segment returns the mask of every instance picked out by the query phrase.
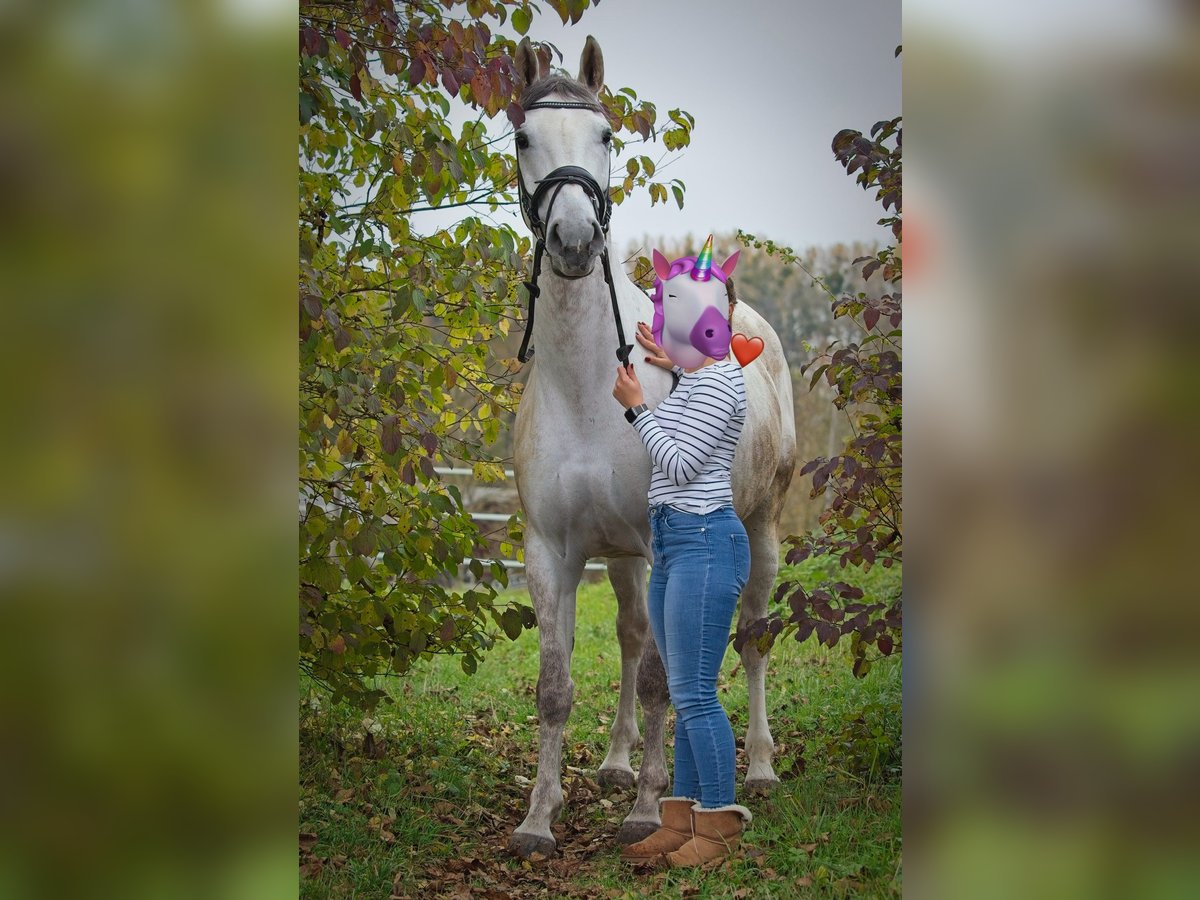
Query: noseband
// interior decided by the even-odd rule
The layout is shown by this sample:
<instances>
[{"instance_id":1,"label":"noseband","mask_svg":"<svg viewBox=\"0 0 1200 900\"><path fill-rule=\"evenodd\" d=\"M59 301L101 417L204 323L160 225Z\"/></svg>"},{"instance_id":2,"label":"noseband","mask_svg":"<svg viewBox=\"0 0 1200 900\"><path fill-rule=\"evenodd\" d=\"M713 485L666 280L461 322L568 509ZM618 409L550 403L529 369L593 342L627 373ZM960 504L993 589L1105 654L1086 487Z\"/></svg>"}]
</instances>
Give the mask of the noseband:
<instances>
[{"instance_id":1,"label":"noseband","mask_svg":"<svg viewBox=\"0 0 1200 900\"><path fill-rule=\"evenodd\" d=\"M526 191L520 169L520 153L516 153L519 202L535 238L535 248L532 279L523 283L528 292L528 311L524 336L517 357L522 364L534 355L534 348L530 347L536 299L540 293L538 282L546 238L546 226L552 216L552 208L563 187L570 184L579 186L590 201L603 235L607 238L612 206L611 198L586 169L576 166L561 166L540 179L532 195ZM616 355L622 365L627 365L632 345L626 343L608 256L607 239L601 255L604 277L609 290L618 341ZM584 103L552 101L542 101L530 105L526 110L545 108L574 108L594 110L592 105ZM540 219L538 208L549 194L545 220Z\"/></svg>"}]
</instances>

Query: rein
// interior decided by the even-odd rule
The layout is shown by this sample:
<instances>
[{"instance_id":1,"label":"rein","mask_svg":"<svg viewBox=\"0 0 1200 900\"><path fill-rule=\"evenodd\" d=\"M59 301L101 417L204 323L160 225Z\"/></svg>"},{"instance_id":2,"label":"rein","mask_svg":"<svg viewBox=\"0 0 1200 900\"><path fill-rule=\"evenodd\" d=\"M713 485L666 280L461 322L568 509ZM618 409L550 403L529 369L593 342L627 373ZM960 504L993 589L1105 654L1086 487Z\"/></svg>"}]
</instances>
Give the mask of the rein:
<instances>
[{"instance_id":1,"label":"rein","mask_svg":"<svg viewBox=\"0 0 1200 900\"><path fill-rule=\"evenodd\" d=\"M538 209L546 195L550 195L545 218L550 219L553 206L563 187L569 184L579 185L591 202L605 239L601 257L604 278L609 290L617 336L616 356L622 365L628 365L632 344L625 343L625 334L620 313L608 255L607 238L612 206L607 190L601 187L587 170L577 166L561 166L536 182L537 186L531 197L526 191L520 169L520 153L516 157L519 202L536 240L531 280L523 282L528 292L528 312L523 339L517 358L522 364L534 355L534 348L530 347L536 300L540 293L538 283L545 246L545 222L538 215ZM573 108L595 110L592 104L560 101L543 101L531 104L526 110L542 108Z\"/></svg>"}]
</instances>

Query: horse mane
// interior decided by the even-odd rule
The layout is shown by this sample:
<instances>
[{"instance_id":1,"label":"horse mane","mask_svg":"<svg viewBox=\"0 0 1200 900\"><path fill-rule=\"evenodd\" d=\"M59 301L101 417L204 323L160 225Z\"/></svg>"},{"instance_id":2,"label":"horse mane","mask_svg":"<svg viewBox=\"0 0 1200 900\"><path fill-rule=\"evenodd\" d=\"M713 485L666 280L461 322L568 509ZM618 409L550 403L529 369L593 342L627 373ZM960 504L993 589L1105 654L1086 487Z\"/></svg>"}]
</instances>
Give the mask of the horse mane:
<instances>
[{"instance_id":1,"label":"horse mane","mask_svg":"<svg viewBox=\"0 0 1200 900\"><path fill-rule=\"evenodd\" d=\"M651 297L654 311L651 329L655 342L661 346L662 338L662 330L665 320L663 312L664 282L656 275L654 282L654 291ZM695 266L697 257L693 256L677 258L671 263L667 281L679 275L690 272ZM714 260L711 264L711 274L723 283L727 283L727 276L719 264Z\"/></svg>"}]
</instances>

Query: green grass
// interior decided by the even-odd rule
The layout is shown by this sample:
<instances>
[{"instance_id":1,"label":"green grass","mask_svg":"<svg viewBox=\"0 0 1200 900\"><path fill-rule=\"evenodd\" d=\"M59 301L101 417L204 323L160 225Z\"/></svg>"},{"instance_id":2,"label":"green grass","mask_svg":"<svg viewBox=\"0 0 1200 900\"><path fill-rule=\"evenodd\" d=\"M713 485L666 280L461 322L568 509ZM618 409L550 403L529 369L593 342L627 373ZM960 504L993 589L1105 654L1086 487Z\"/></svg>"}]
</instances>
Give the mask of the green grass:
<instances>
[{"instance_id":1,"label":"green grass","mask_svg":"<svg viewBox=\"0 0 1200 900\"><path fill-rule=\"evenodd\" d=\"M741 748L747 720L745 683L736 653L727 651L719 689L739 743L739 801L751 807L755 820L735 856L711 870L634 875L618 858L614 835L633 801L633 791L604 794L593 778L607 750L608 728L615 713L619 658L615 635L615 602L607 582L581 586L572 670L576 703L565 733L564 810L555 828L560 855L537 863L519 861L506 853L507 837L523 817L536 766L537 632L526 632L514 643L501 638L471 678L463 674L455 658L436 658L404 679L389 682L396 701L370 718L328 705L318 693L307 693L301 720L301 897L522 897L526 896L691 897L890 896L900 894L901 882L900 764L900 665L896 657L879 661L864 679L853 679L845 651L785 640L772 651L768 678L768 706L781 784L769 797L745 797L740 786L746 770ZM898 590L900 572L878 569L856 579L870 597ZM812 562L787 570L811 581L823 567ZM673 719L668 715L668 761Z\"/></svg>"}]
</instances>

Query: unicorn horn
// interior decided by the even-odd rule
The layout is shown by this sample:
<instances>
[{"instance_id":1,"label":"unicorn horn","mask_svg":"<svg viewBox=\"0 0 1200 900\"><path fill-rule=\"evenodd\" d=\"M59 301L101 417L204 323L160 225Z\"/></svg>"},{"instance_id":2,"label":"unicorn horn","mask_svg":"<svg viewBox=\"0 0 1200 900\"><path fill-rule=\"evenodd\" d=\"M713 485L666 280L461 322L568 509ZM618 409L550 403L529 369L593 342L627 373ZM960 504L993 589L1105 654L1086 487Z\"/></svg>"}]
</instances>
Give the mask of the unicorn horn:
<instances>
[{"instance_id":1,"label":"unicorn horn","mask_svg":"<svg viewBox=\"0 0 1200 900\"><path fill-rule=\"evenodd\" d=\"M690 274L692 279L699 282L705 282L709 280L711 276L712 254L713 237L710 233L702 249Z\"/></svg>"}]
</instances>

